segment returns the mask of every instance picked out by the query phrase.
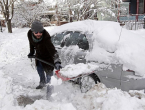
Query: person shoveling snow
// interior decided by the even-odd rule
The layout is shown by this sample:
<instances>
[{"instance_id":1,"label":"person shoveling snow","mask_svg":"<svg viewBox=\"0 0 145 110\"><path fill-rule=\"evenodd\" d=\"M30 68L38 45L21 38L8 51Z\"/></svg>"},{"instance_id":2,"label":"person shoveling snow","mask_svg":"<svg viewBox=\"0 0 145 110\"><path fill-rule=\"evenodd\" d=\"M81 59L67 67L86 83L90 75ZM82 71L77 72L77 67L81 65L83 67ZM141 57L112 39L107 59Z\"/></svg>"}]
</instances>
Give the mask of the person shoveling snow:
<instances>
[{"instance_id":1,"label":"person shoveling snow","mask_svg":"<svg viewBox=\"0 0 145 110\"><path fill-rule=\"evenodd\" d=\"M30 48L30 53L28 54L28 58L32 58L34 56L35 50L36 48L36 57L40 58L44 60L53 64L54 64L54 66L53 68L52 66L46 64L36 59L37 72L38 72L40 78L40 82L38 86L37 85L36 89L42 89L45 85L46 84L47 84L47 93L52 92L50 92L50 88L48 84L47 83L50 83L51 79L52 74L53 76L53 71L54 67L55 67L58 71L61 67L61 62L59 58L59 56L54 46L51 41L51 38L49 34L43 27L42 23L38 21L34 21L32 24L31 28L28 32L28 37ZM46 76L45 74L46 72Z\"/></svg>"}]
</instances>

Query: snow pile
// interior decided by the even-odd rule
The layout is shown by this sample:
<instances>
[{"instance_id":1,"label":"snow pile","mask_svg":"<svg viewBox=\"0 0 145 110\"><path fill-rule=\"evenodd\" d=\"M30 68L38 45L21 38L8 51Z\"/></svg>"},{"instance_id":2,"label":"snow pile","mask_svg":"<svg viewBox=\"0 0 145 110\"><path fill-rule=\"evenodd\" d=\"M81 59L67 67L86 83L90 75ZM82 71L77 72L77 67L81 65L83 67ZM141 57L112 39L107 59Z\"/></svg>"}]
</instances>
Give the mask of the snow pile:
<instances>
[{"instance_id":1,"label":"snow pile","mask_svg":"<svg viewBox=\"0 0 145 110\"><path fill-rule=\"evenodd\" d=\"M28 54L28 47L29 47L28 43L24 42L27 40L27 36L26 31L29 29L14 29L14 33L12 35L9 33L5 34L7 33L3 33L4 35L2 36L2 40L0 42L1 43L0 50L1 50L0 53L1 57L0 58L0 62L10 63L17 59L17 60L21 58L24 55ZM1 45L4 44L6 45ZM17 40L16 38L17 36Z\"/></svg>"},{"instance_id":2,"label":"snow pile","mask_svg":"<svg viewBox=\"0 0 145 110\"><path fill-rule=\"evenodd\" d=\"M145 94L142 92L133 92L129 94L128 92L124 92L120 90L115 88L113 89L106 88L105 85L104 85L100 83L95 86L82 97L75 100L76 101L78 101L75 103L79 105L77 106L85 105L78 110L84 110L82 109L89 110L144 110L145 108ZM137 96L141 96L143 98L141 98Z\"/></svg>"},{"instance_id":3,"label":"snow pile","mask_svg":"<svg viewBox=\"0 0 145 110\"><path fill-rule=\"evenodd\" d=\"M39 100L35 101L35 103L31 105L27 105L23 110L43 110L41 109L46 110L76 110L72 104L71 103L67 103L63 104L64 103L58 104L60 103L56 102L53 103L46 100Z\"/></svg>"},{"instance_id":4,"label":"snow pile","mask_svg":"<svg viewBox=\"0 0 145 110\"><path fill-rule=\"evenodd\" d=\"M0 109L4 108L3 109L8 107L6 106L10 106L14 105L14 98L12 93L13 91L12 81L13 81L11 77L4 77L4 74L1 70L0 73Z\"/></svg>"},{"instance_id":5,"label":"snow pile","mask_svg":"<svg viewBox=\"0 0 145 110\"><path fill-rule=\"evenodd\" d=\"M61 69L60 72L63 76L69 77L69 78L78 76L82 74L87 74L91 73L99 68L99 66L95 64L88 63L86 64L80 63L78 64L74 64L68 65Z\"/></svg>"},{"instance_id":6,"label":"snow pile","mask_svg":"<svg viewBox=\"0 0 145 110\"><path fill-rule=\"evenodd\" d=\"M130 69L136 71L136 74L139 75L144 76L145 74L145 69L143 65L145 65L145 57L144 59L145 53L145 47L144 43L145 41L145 37L140 36L137 34L135 34L131 32L129 34L128 30L123 29L120 40L117 46L117 50L115 51L115 55L118 60L125 65L122 66L124 66L124 70Z\"/></svg>"}]
</instances>

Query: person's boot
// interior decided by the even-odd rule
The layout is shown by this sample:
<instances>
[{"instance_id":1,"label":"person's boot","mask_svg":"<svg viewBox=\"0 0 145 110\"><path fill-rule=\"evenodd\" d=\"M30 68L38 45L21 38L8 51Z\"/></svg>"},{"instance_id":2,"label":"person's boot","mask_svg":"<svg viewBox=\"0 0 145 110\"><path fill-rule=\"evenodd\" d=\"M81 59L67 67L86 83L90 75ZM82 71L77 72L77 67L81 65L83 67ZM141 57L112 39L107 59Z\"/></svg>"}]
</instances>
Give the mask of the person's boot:
<instances>
[{"instance_id":1,"label":"person's boot","mask_svg":"<svg viewBox=\"0 0 145 110\"><path fill-rule=\"evenodd\" d=\"M36 88L37 89L43 89L41 88L45 87L45 83L41 82L40 83Z\"/></svg>"}]
</instances>

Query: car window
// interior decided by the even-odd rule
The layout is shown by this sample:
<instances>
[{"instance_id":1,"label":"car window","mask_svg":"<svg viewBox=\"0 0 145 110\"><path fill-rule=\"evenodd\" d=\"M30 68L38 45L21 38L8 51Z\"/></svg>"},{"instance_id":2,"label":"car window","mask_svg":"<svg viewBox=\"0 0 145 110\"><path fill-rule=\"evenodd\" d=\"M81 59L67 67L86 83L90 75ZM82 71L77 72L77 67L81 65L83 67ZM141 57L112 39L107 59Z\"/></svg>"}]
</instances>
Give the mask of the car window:
<instances>
[{"instance_id":1,"label":"car window","mask_svg":"<svg viewBox=\"0 0 145 110\"><path fill-rule=\"evenodd\" d=\"M61 34L57 34L51 37L51 40L54 45L60 45L61 42L60 42L63 38L63 33L59 33Z\"/></svg>"},{"instance_id":2,"label":"car window","mask_svg":"<svg viewBox=\"0 0 145 110\"><path fill-rule=\"evenodd\" d=\"M85 49L83 50L88 50L89 48L89 44L87 39L85 35L83 34L82 34L78 37L78 41L77 44L79 47L80 48Z\"/></svg>"},{"instance_id":3,"label":"car window","mask_svg":"<svg viewBox=\"0 0 145 110\"><path fill-rule=\"evenodd\" d=\"M69 33L69 37L67 37L64 41L63 39L63 44L64 44L63 47L64 45L68 47L69 46L74 45L78 45L79 47L80 48L86 50L90 49L89 48L89 44L87 39L85 35L86 34L82 34L79 32L71 32ZM65 42L66 43L64 43L64 42Z\"/></svg>"},{"instance_id":4,"label":"car window","mask_svg":"<svg viewBox=\"0 0 145 110\"><path fill-rule=\"evenodd\" d=\"M65 35L64 34L63 40L62 38L61 45L59 46L64 47L65 44L66 46L66 41L67 43L69 38L70 40L70 35L72 34L69 33Z\"/></svg>"},{"instance_id":5,"label":"car window","mask_svg":"<svg viewBox=\"0 0 145 110\"><path fill-rule=\"evenodd\" d=\"M54 45L60 45L65 35L69 34L69 31L65 32L64 32L56 34L51 37L51 40Z\"/></svg>"}]
</instances>

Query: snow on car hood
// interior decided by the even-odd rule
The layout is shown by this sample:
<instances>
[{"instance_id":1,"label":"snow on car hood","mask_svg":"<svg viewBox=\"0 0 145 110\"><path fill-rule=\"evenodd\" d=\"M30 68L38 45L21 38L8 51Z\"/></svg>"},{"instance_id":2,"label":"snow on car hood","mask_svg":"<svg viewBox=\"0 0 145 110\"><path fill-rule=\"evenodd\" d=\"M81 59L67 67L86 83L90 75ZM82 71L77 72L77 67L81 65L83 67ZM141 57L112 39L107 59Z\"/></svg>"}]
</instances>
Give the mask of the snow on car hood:
<instances>
[{"instance_id":1,"label":"snow on car hood","mask_svg":"<svg viewBox=\"0 0 145 110\"><path fill-rule=\"evenodd\" d=\"M105 21L85 20L86 21L82 21L74 22L62 25L55 28L50 33L50 35L52 35L56 33L59 33L63 31L80 31L89 35L91 35L91 37L89 36L86 37L89 39L91 39L91 41L90 45L92 45L91 51L88 53L86 57L87 61L95 61L101 63L103 62L108 64L113 63L119 63L123 64L123 69L125 70L130 69L135 71L136 73L137 74L143 76L145 75L145 70L144 66L145 64L145 37L141 36L140 35L129 30L127 30L121 27L118 22Z\"/></svg>"}]
</instances>

